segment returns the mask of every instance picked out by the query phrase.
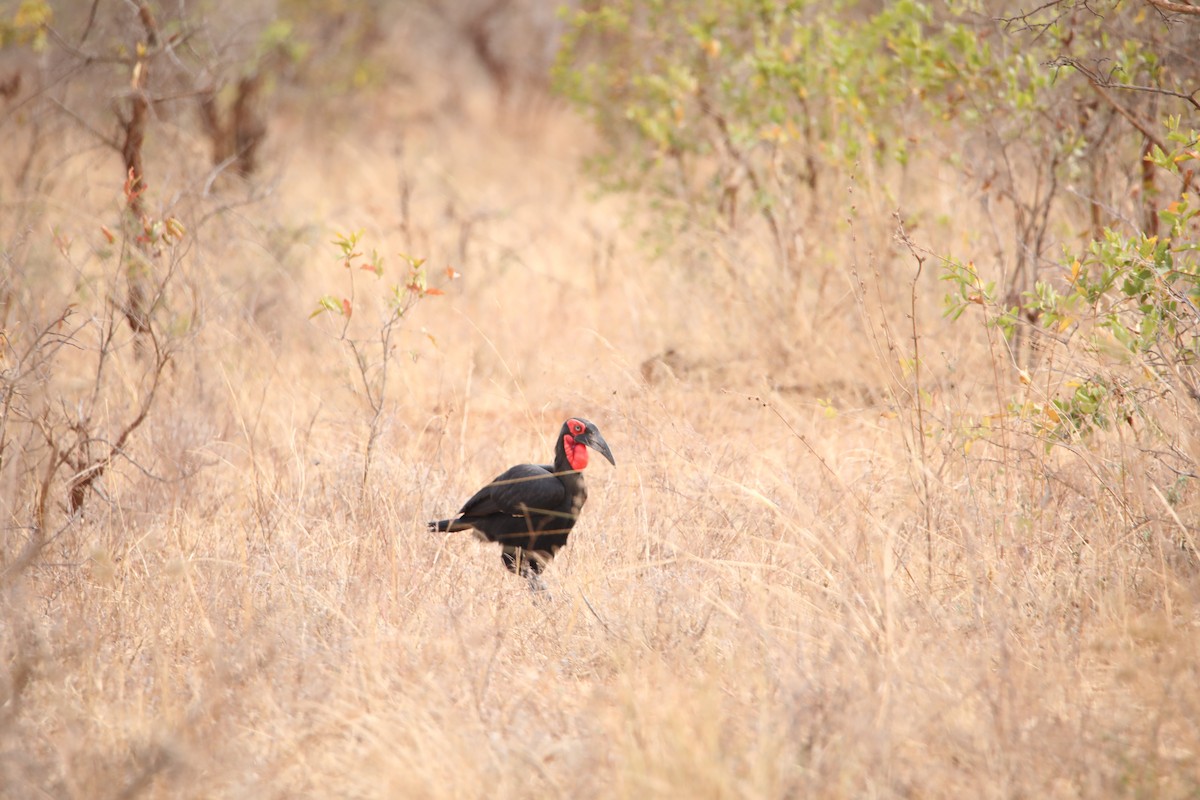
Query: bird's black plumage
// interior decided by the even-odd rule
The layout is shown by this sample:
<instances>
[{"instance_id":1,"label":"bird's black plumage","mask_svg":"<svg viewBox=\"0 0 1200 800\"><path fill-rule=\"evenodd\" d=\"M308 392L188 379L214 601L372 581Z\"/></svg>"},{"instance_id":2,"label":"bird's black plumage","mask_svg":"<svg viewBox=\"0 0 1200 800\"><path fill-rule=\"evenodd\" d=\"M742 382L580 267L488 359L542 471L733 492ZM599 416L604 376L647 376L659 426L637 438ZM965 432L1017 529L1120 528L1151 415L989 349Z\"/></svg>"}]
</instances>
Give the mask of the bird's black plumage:
<instances>
[{"instance_id":1,"label":"bird's black plumage","mask_svg":"<svg viewBox=\"0 0 1200 800\"><path fill-rule=\"evenodd\" d=\"M468 499L455 518L428 522L432 531L457 531L473 529L480 538L501 544L505 566L539 586L538 576L544 567L567 542L570 533L587 498L583 470L588 463L587 448L591 447L615 465L610 449L594 423L572 417L563 424L556 443L554 464L549 465L519 464L502 473Z\"/></svg>"}]
</instances>

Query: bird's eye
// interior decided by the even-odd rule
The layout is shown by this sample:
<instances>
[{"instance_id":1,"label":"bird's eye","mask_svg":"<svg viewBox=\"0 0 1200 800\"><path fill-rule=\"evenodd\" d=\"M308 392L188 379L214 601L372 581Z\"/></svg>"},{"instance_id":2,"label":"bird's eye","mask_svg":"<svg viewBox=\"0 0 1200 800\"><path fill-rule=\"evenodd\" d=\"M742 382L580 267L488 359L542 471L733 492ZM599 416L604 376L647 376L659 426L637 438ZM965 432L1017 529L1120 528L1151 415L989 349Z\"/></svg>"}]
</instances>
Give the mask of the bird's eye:
<instances>
[{"instance_id":1,"label":"bird's eye","mask_svg":"<svg viewBox=\"0 0 1200 800\"><path fill-rule=\"evenodd\" d=\"M569 428L572 434L576 435L581 434L584 430L583 424L576 420L571 420L569 424Z\"/></svg>"}]
</instances>

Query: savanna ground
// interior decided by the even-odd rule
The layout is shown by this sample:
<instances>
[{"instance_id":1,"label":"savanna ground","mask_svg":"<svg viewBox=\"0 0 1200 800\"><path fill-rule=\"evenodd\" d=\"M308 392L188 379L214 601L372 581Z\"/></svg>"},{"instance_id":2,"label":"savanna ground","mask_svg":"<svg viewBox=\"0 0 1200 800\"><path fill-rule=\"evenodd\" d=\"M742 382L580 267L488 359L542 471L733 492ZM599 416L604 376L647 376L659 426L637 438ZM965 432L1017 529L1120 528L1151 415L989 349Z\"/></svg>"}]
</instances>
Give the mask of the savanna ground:
<instances>
[{"instance_id":1,"label":"savanna ground","mask_svg":"<svg viewBox=\"0 0 1200 800\"><path fill-rule=\"evenodd\" d=\"M146 139L147 213L184 225L153 262L169 272L150 344L117 308L128 285L118 220L129 199L119 156L69 117L38 127L8 100L3 133L33 167L6 169L1 192L6 386L3 563L0 585L0 795L7 797L1195 797L1200 791L1200 584L1195 488L1165 468L1135 420L1053 445L1006 411L1012 399L1046 399L1087 353L1028 370L996 330L944 317L936 253L980 249L992 224L978 196L930 151L891 173L890 193L853 171L824 187L797 245L806 265L792 286L747 265L768 245L748 234L735 248L746 262L647 245L639 200L598 195L580 161L598 146L595 132L557 100L502 97L464 49L397 23L372 45L384 79L344 92L279 88L255 177L212 179L204 140L181 113ZM589 502L569 544L547 571L548 597L503 570L496 547L424 530L510 463L545 460L567 414L597 422L618 464L592 459ZM148 413L76 503L72 470L46 466L82 427L102 454L153 394ZM1196 406L1185 399L1146 412L1195 463ZM413 303L393 329L385 384L378 341L393 286ZM407 293L404 254L424 258L430 295ZM361 229L361 259L345 270L333 240ZM384 260L382 278L357 268L374 248ZM895 208L908 221L915 252L900 241ZM363 380L385 391L377 421Z\"/></svg>"}]
</instances>

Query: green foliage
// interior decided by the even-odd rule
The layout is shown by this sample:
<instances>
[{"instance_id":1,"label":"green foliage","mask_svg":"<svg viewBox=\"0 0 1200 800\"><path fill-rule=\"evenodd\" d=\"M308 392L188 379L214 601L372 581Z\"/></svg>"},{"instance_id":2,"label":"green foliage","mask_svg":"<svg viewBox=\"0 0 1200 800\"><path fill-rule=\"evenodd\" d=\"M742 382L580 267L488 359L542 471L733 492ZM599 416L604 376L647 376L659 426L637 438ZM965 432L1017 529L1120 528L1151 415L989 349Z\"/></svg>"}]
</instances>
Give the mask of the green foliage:
<instances>
[{"instance_id":1,"label":"green foliage","mask_svg":"<svg viewBox=\"0 0 1200 800\"><path fill-rule=\"evenodd\" d=\"M371 412L362 477L362 491L366 492L375 445L380 436L391 361L394 353L394 341L408 313L424 298L445 294L441 289L429 286L424 259L401 254L406 267L399 279L384 291L383 298L386 310L378 325L365 336L351 334L351 322L356 306L354 275L361 272L370 272L378 282L387 274L383 257L373 248L367 256L360 248L364 232L357 231L349 234L337 234L332 243L337 253L336 258L346 275L347 291L344 295L327 294L320 297L310 319L325 314L342 318L338 339L353 359L364 398ZM460 274L448 267L445 272L448 281L456 279ZM434 341L432 335L424 333L430 341Z\"/></svg>"},{"instance_id":2,"label":"green foliage","mask_svg":"<svg viewBox=\"0 0 1200 800\"><path fill-rule=\"evenodd\" d=\"M1082 338L1101 368L1098 373L1066 382L1061 395L1052 399L1052 405L1036 407L1042 428L1056 439L1071 438L1139 416L1141 404L1179 376L1192 373L1200 360L1200 250L1196 222L1200 217L1194 191L1182 194L1157 213L1166 235L1152 235L1142 232L1123 233L1107 228L1078 254L1067 253L1055 279L1039 280L1023 298L1022 309L1035 315L1041 327L1053 334ZM994 283L981 281L973 265L950 262L941 276L952 288L945 297L946 315L956 320L974 303L989 310L987 321L1011 340L1017 327L1019 308L1003 308L997 301ZM1157 149L1149 157L1156 167L1188 184L1190 163L1200 159L1196 149L1200 131L1180 132L1177 120L1168 120L1166 140L1178 144L1169 154ZM1141 369L1144 380L1136 386L1120 379L1117 371L1130 366ZM1020 405L1018 410L1029 417L1030 406Z\"/></svg>"},{"instance_id":3,"label":"green foliage","mask_svg":"<svg viewBox=\"0 0 1200 800\"><path fill-rule=\"evenodd\" d=\"M311 48L310 44L301 40L298 35L292 22L285 19L276 19L267 25L258 38L256 55L254 61L259 64L268 59L281 56L288 61L295 62L304 58Z\"/></svg>"},{"instance_id":4,"label":"green foliage","mask_svg":"<svg viewBox=\"0 0 1200 800\"><path fill-rule=\"evenodd\" d=\"M945 4L902 0L867 9L854 2L714 0L685 4L656 0L622 0L574 10L556 71L558 88L588 116L600 133L605 151L591 163L595 174L606 188L647 190L662 223L709 229L715 221L730 228L751 215L766 218L781 248L802 225L787 209L805 195L815 204L824 180L854 169L863 159L907 165L915 151L949 140L975 141L999 161L990 171L957 159L963 180L977 182L1017 209L1014 249L1018 258L1036 257L1063 184L1108 169L1101 148L1126 149L1129 137L1114 135L1113 109L1097 106L1095 87L1142 87L1190 95L1177 70L1165 69L1154 48L1171 35L1142 4L1054 2L1006 19L976 1ZM1122 95L1136 118L1149 103L1144 96ZM1132 174L1140 165L1124 150L1120 156ZM1015 287L1017 293L1031 287L1031 280Z\"/></svg>"},{"instance_id":5,"label":"green foliage","mask_svg":"<svg viewBox=\"0 0 1200 800\"><path fill-rule=\"evenodd\" d=\"M382 279L385 273L383 257L373 248L368 256L357 249L364 232L360 230L349 234L336 234L333 244L343 268L349 271L349 296L323 295L318 301L316 309L310 314L310 318L329 312L343 317L348 321L353 316L354 304L353 300L354 288L353 275L355 271L372 272L377 279ZM408 267L403 282L395 284L388 289L388 309L392 317L398 321L422 298L445 294L441 289L429 286L424 266L426 259L400 254ZM459 274L450 268L446 273L449 280L457 278Z\"/></svg>"},{"instance_id":6,"label":"green foliage","mask_svg":"<svg viewBox=\"0 0 1200 800\"><path fill-rule=\"evenodd\" d=\"M809 232L802 204L821 205L830 178L852 173L883 182L889 172L858 169L865 160L904 167L931 145L987 203L1000 252L986 263L1003 265L1003 282L975 267L981 261L946 259L947 315L956 321L976 305L1019 363L1031 337L1045 336L1077 347L1092 363L1059 381L1058 394L1030 407L1024 398L1010 407L1059 440L1139 417L1140 405L1182 379L1180 397L1196 390L1188 381L1200 356L1198 341L1197 195L1192 170L1200 156L1196 130L1196 76L1176 54L1195 45L1184 20L1172 25L1146 3L1056 1L1002 12L974 0L940 4L911 0L869 5L847 0L706 0L688 5L661 0L620 0L575 10L557 70L558 86L594 123L606 148L592 168L606 188L641 191L650 199L659 231L687 227L703 236L719 237L755 218L770 232L784 276L808 262L792 249ZM777 274L765 282L791 306ZM873 185L881 196L893 196L889 185Z\"/></svg>"},{"instance_id":7,"label":"green foliage","mask_svg":"<svg viewBox=\"0 0 1200 800\"><path fill-rule=\"evenodd\" d=\"M383 51L389 39L379 33L388 27L389 14L398 4L383 3L378 0L326 0L316 3L309 0L280 0L275 21L264 33L259 49L273 48L284 54L288 60L296 62L310 92L323 92L332 97L344 96L348 90L383 87L394 74Z\"/></svg>"},{"instance_id":8,"label":"green foliage","mask_svg":"<svg viewBox=\"0 0 1200 800\"><path fill-rule=\"evenodd\" d=\"M47 30L53 21L54 11L46 0L21 0L10 19L0 19L0 48L12 46L28 46L35 52L43 52L47 43Z\"/></svg>"},{"instance_id":9,"label":"green foliage","mask_svg":"<svg viewBox=\"0 0 1200 800\"><path fill-rule=\"evenodd\" d=\"M663 199L684 200L716 210L727 198L730 182L743 172L752 172L752 205L760 210L778 203L788 186L768 180L771 165L783 161L783 173L815 179L817 165L847 168L865 156L904 163L920 137L907 109L915 105L946 119L959 113L963 99L984 85L983 75L994 68L989 46L964 24L936 19L931 4L907 0L887 4L875 14L858 13L853 2L714 0L693 4L624 1L575 12L557 71L559 88L587 113L601 131L609 151L595 163L599 177L612 188L651 188Z\"/></svg>"},{"instance_id":10,"label":"green foliage","mask_svg":"<svg viewBox=\"0 0 1200 800\"><path fill-rule=\"evenodd\" d=\"M1109 427L1112 411L1117 409L1113 405L1114 392L1102 378L1093 377L1081 382L1068 382L1066 387L1071 393L1052 400L1054 412L1048 412L1048 418L1056 424L1047 430L1057 438L1072 438L1086 434L1096 429L1105 429Z\"/></svg>"}]
</instances>

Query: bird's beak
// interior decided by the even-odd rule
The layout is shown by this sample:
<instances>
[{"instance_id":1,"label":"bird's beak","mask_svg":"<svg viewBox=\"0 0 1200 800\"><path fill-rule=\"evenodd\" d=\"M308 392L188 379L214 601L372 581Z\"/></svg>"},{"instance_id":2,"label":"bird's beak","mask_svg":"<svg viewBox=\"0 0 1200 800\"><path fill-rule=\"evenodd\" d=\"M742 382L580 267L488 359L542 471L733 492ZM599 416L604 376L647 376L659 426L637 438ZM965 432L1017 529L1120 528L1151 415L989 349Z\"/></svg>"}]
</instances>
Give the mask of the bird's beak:
<instances>
[{"instance_id":1,"label":"bird's beak","mask_svg":"<svg viewBox=\"0 0 1200 800\"><path fill-rule=\"evenodd\" d=\"M589 429L583 436L578 438L577 440L604 456L615 467L615 460L607 443L603 437L597 430Z\"/></svg>"}]
</instances>

